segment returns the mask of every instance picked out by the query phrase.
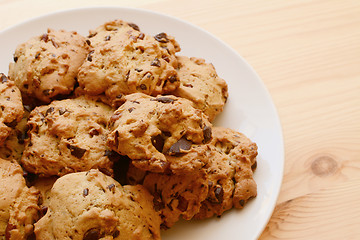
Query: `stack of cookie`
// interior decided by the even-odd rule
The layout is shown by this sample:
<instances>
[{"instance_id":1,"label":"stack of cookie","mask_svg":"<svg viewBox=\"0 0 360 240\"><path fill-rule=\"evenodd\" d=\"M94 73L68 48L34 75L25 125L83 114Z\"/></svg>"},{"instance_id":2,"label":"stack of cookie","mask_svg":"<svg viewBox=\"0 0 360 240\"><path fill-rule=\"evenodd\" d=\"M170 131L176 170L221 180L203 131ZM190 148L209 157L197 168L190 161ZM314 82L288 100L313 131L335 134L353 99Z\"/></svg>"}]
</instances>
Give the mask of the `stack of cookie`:
<instances>
[{"instance_id":1,"label":"stack of cookie","mask_svg":"<svg viewBox=\"0 0 360 240\"><path fill-rule=\"evenodd\" d=\"M228 96L226 82L218 76L213 66L202 59L177 55L181 48L174 38L164 33L151 36L140 31L137 25L118 20L105 23L91 32L87 38L75 32L49 30L45 34L37 36L18 46L14 55L14 62L10 64L8 77L1 73L0 94L0 185L0 201L1 209L8 209L0 214L0 239L25 239L31 237L42 239L160 239L160 229L170 228L180 219L203 219L221 215L230 208L243 208L246 202L257 194L253 173L256 168L257 146L243 134L231 129L213 126L212 122L223 109Z\"/></svg>"}]
</instances>

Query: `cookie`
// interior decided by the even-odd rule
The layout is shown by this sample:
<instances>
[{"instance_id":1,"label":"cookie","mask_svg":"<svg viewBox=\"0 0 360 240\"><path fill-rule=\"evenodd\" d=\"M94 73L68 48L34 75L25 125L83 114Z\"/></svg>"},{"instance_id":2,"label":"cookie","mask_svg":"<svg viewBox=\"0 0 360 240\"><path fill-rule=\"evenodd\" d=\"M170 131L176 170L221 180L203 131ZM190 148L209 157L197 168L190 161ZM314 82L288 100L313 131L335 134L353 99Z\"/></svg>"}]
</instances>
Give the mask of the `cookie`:
<instances>
[{"instance_id":1,"label":"cookie","mask_svg":"<svg viewBox=\"0 0 360 240\"><path fill-rule=\"evenodd\" d=\"M7 138L11 133L12 129L22 118L24 111L23 107L22 102L21 94L19 90L15 85L14 82L9 80L4 74L0 73L0 146L2 146Z\"/></svg>"},{"instance_id":2,"label":"cookie","mask_svg":"<svg viewBox=\"0 0 360 240\"><path fill-rule=\"evenodd\" d=\"M102 99L116 107L123 95L139 92L150 95L156 95L169 92L175 90L179 85L176 69L177 65L176 52L180 51L180 47L174 38L164 33L160 33L154 37L141 32L137 25L119 20L108 22L91 31L88 40L92 48L86 60L79 70L78 78L79 86L78 92L82 94L95 95L104 95Z\"/></svg>"},{"instance_id":3,"label":"cookie","mask_svg":"<svg viewBox=\"0 0 360 240\"><path fill-rule=\"evenodd\" d=\"M192 57L191 58L184 56L176 56L179 64L178 71L178 76L180 80L180 86L171 94L191 100L194 104L194 107L200 109L208 116L210 121L213 121L216 116L221 113L228 97L228 88L226 83L223 79L219 77L213 65L209 63L206 63L204 59Z\"/></svg>"},{"instance_id":4,"label":"cookie","mask_svg":"<svg viewBox=\"0 0 360 240\"><path fill-rule=\"evenodd\" d=\"M185 174L181 175L157 173L146 172L136 168L132 165L130 165L127 175L129 183L134 184L142 184L154 197L154 201L153 199L155 210L161 215L161 226L163 229L167 229L171 227L181 218L188 220L192 219L194 215L199 212L203 202L206 198L208 194L208 187L207 180L204 174L203 175L193 174Z\"/></svg>"},{"instance_id":5,"label":"cookie","mask_svg":"<svg viewBox=\"0 0 360 240\"><path fill-rule=\"evenodd\" d=\"M78 72L78 68L82 65L89 51L89 47L84 37L75 32L70 32L62 30L56 31L57 30L48 29L47 33L32 38L17 47L14 54L14 62L9 65L9 76L19 88L23 94L38 99L44 103L48 103L52 100L69 94L73 91L76 81L76 77Z\"/></svg>"},{"instance_id":6,"label":"cookie","mask_svg":"<svg viewBox=\"0 0 360 240\"><path fill-rule=\"evenodd\" d=\"M3 144L3 146L0 146L0 158L6 159L9 160L14 160L20 163L20 161L24 148L24 144L25 140L27 137L27 128L26 126L29 115L31 110L26 106L25 105L24 110L23 118L19 121L13 129L12 127L10 134Z\"/></svg>"},{"instance_id":7,"label":"cookie","mask_svg":"<svg viewBox=\"0 0 360 240\"><path fill-rule=\"evenodd\" d=\"M28 128L28 139L25 140L25 147L21 161L22 165L27 171L44 176L50 176L54 175L61 176L68 173L91 170L93 168L97 168L110 175L112 174L112 153L106 145L106 137L108 133L106 126L109 118L113 112L110 107L100 102L97 102L87 97L84 96L73 99L57 100L48 105L36 107L31 113L27 124Z\"/></svg>"},{"instance_id":8,"label":"cookie","mask_svg":"<svg viewBox=\"0 0 360 240\"><path fill-rule=\"evenodd\" d=\"M26 182L23 176L23 172L19 164L6 160L0 158L0 239L12 239L16 240L21 239L26 239L33 234L33 224L38 218L38 211L39 209L38 204L39 192L33 187L29 188L26 186Z\"/></svg>"},{"instance_id":9,"label":"cookie","mask_svg":"<svg viewBox=\"0 0 360 240\"><path fill-rule=\"evenodd\" d=\"M109 126L108 144L110 148L122 155L126 155L133 160L133 164L140 169L155 172L164 172L169 170L180 173L202 168L208 160L204 157L199 157L198 151L194 149L198 145L208 142L211 138L211 124L200 110L193 108L190 101L170 95L153 97L140 93L125 96L126 102L118 108L110 119ZM205 155L206 148L199 152Z\"/></svg>"},{"instance_id":10,"label":"cookie","mask_svg":"<svg viewBox=\"0 0 360 240\"><path fill-rule=\"evenodd\" d=\"M195 218L200 219L208 218L214 215L218 216L222 215L224 211L228 210L234 207L239 209L243 208L247 201L257 195L257 185L253 178L253 173L256 167L257 145L244 135L232 129L220 127L213 127L213 139L208 144L213 149L209 155L209 162L206 168L206 175L209 189L207 198L203 202L199 213L195 215Z\"/></svg>"},{"instance_id":11,"label":"cookie","mask_svg":"<svg viewBox=\"0 0 360 240\"><path fill-rule=\"evenodd\" d=\"M96 170L91 170L88 172L82 172L69 174L62 177L57 180L51 190L49 206L46 215L39 220L35 225L35 229L36 239L104 239L160 239L160 218L155 211L152 202L152 196L141 186L122 186L112 178L107 176Z\"/></svg>"}]
</instances>

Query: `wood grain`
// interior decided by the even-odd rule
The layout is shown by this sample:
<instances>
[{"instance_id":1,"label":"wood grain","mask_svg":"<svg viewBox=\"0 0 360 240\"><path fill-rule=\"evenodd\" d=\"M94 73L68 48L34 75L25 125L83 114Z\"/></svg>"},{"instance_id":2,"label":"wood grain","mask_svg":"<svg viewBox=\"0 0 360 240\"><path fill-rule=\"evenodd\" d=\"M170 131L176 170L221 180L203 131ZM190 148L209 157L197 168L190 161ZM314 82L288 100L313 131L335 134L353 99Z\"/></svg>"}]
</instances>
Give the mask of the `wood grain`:
<instances>
[{"instance_id":1,"label":"wood grain","mask_svg":"<svg viewBox=\"0 0 360 240\"><path fill-rule=\"evenodd\" d=\"M198 0L150 0L121 1L111 0L96 1L92 0L66 0L60 1L50 0L0 0L0 30L31 17L50 12L75 7L109 5L145 8L174 16L190 22L212 33L227 43L243 56L254 68L263 80L275 103L282 123L285 143L285 169L282 187L277 206L271 219L260 239L360 239L359 217L360 179L360 0L294 0L290 1L280 0L223 0Z\"/></svg>"}]
</instances>

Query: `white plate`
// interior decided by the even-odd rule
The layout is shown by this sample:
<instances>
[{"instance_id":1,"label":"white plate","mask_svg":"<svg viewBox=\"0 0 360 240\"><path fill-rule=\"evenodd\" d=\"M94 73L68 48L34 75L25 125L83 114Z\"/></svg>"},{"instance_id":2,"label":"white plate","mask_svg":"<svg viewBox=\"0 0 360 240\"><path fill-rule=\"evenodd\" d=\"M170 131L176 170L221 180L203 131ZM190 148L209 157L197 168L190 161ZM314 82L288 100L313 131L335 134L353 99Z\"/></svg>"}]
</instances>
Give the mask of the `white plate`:
<instances>
[{"instance_id":1,"label":"white plate","mask_svg":"<svg viewBox=\"0 0 360 240\"><path fill-rule=\"evenodd\" d=\"M143 32L154 35L161 32L165 32L175 37L182 49L181 55L201 57L214 64L219 75L226 80L229 86L229 98L224 111L217 119L215 125L229 127L244 133L258 144L259 149L258 166L254 176L258 186L258 196L247 204L243 210L237 210L233 209L225 213L222 217L199 221L181 221L169 230L163 231L162 236L164 240L199 240L204 239L208 240L229 239L257 239L268 222L274 208L281 184L283 173L284 155L282 134L281 127L276 110L268 93L262 82L253 69L237 53L224 43L204 30L178 19L153 12L137 9L108 7L103 8L86 8L58 12L30 20L0 32L0 72L8 73L8 63L13 61L13 54L16 46L34 36L44 33L48 28L74 30L86 36L88 31L109 20L120 19L136 23Z\"/></svg>"}]
</instances>

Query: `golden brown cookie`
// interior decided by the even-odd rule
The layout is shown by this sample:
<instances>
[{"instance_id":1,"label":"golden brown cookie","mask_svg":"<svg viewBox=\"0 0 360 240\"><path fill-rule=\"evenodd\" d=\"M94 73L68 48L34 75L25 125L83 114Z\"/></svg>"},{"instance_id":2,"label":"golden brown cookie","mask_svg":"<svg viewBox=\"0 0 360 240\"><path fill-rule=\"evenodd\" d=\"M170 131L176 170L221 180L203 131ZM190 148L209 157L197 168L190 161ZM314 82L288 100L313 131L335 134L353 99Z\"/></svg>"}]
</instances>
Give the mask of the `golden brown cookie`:
<instances>
[{"instance_id":1,"label":"golden brown cookie","mask_svg":"<svg viewBox=\"0 0 360 240\"><path fill-rule=\"evenodd\" d=\"M78 69L82 64L86 57L89 51L89 47L84 37L75 32L70 32L62 30L57 31L50 29L45 34L31 38L26 42L18 46L14 54L14 62L9 65L9 76L25 95L38 99L45 103L49 103L52 100L71 93L75 85Z\"/></svg>"},{"instance_id":2,"label":"golden brown cookie","mask_svg":"<svg viewBox=\"0 0 360 240\"><path fill-rule=\"evenodd\" d=\"M232 129L220 127L213 127L213 137L208 145L213 149L209 158L209 162L206 168L206 174L208 182L209 191L206 199L203 203L200 212L194 218L201 219L208 218L214 215L220 216L223 212L232 208L243 208L247 201L257 195L257 185L253 178L253 172L256 167L257 145L244 135Z\"/></svg>"},{"instance_id":3,"label":"golden brown cookie","mask_svg":"<svg viewBox=\"0 0 360 240\"><path fill-rule=\"evenodd\" d=\"M39 192L33 187L29 188L26 186L26 182L23 176L23 172L19 164L6 160L0 158L0 239L5 239L18 240L25 239L33 234L33 224L38 218L38 211L39 209L38 204Z\"/></svg>"},{"instance_id":4,"label":"golden brown cookie","mask_svg":"<svg viewBox=\"0 0 360 240\"><path fill-rule=\"evenodd\" d=\"M211 139L211 124L200 110L193 108L190 101L173 96L161 96L153 97L140 93L125 96L126 102L116 110L110 120L109 126L110 130L108 137L108 145L115 151L122 155L126 155L133 160L133 164L140 169L156 172L163 172L168 170L179 173L202 168L206 163L208 159L197 157L200 151L204 156L206 149L199 151L193 149L200 145L207 142Z\"/></svg>"},{"instance_id":5,"label":"golden brown cookie","mask_svg":"<svg viewBox=\"0 0 360 240\"><path fill-rule=\"evenodd\" d=\"M61 176L68 173L82 171L86 171L92 168L97 168L110 175L112 174L112 162L110 158L111 152L106 145L106 137L108 133L106 126L113 111L109 106L83 96L73 99L54 101L49 105L46 105L35 108L31 113L28 122L28 139L25 140L25 149L21 161L23 166L27 171L44 176L50 176L54 175Z\"/></svg>"},{"instance_id":6,"label":"golden brown cookie","mask_svg":"<svg viewBox=\"0 0 360 240\"><path fill-rule=\"evenodd\" d=\"M119 20L114 21L108 22L91 31L88 40L92 47L92 49L83 65L80 68L78 76L79 87L78 92L90 95L104 95L102 99L106 102L116 106L118 101L125 95L137 92L141 92L150 95L156 95L169 92L175 90L179 85L176 69L177 65L175 53L181 49L174 38L164 33L159 34L154 37L141 33L137 25Z\"/></svg>"},{"instance_id":7,"label":"golden brown cookie","mask_svg":"<svg viewBox=\"0 0 360 240\"><path fill-rule=\"evenodd\" d=\"M22 118L24 111L23 107L22 102L21 94L19 90L15 85L14 82L9 80L4 74L0 73L0 146L2 146L7 138L11 133L12 129Z\"/></svg>"},{"instance_id":8,"label":"golden brown cookie","mask_svg":"<svg viewBox=\"0 0 360 240\"><path fill-rule=\"evenodd\" d=\"M142 186L122 186L112 178L107 176L96 170L91 170L88 172L72 173L64 176L58 179L51 190L49 206L46 215L39 220L35 225L35 232L37 240L66 239L114 239L118 240L123 239L160 239L160 218L153 208L152 197Z\"/></svg>"},{"instance_id":9,"label":"golden brown cookie","mask_svg":"<svg viewBox=\"0 0 360 240\"><path fill-rule=\"evenodd\" d=\"M167 229L171 227L182 217L183 219L190 220L193 216L199 212L203 202L206 198L208 194L208 186L206 176L197 174L185 174L181 175L157 173L146 172L136 168L131 164L127 175L129 183L134 184L142 184L154 197L154 201L153 199L155 210L160 214L162 222L161 226L163 229Z\"/></svg>"},{"instance_id":10,"label":"golden brown cookie","mask_svg":"<svg viewBox=\"0 0 360 240\"><path fill-rule=\"evenodd\" d=\"M208 116L210 121L213 121L216 116L221 113L228 97L227 85L225 81L219 77L213 65L209 63L206 63L204 59L192 57L191 58L184 56L178 56L177 58L179 65L178 70L178 74L180 81L180 86L171 94L191 100L194 104L194 107L200 109Z\"/></svg>"}]
</instances>

